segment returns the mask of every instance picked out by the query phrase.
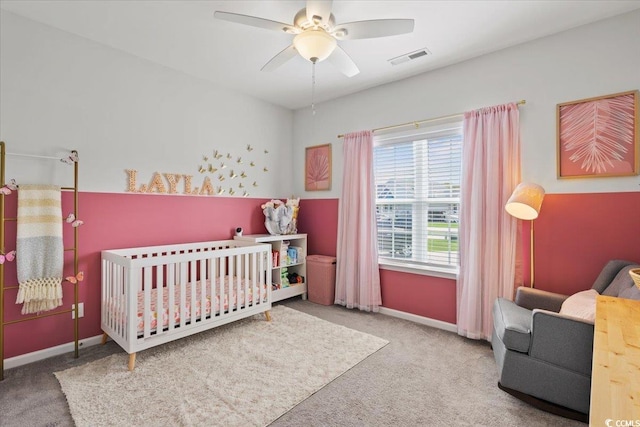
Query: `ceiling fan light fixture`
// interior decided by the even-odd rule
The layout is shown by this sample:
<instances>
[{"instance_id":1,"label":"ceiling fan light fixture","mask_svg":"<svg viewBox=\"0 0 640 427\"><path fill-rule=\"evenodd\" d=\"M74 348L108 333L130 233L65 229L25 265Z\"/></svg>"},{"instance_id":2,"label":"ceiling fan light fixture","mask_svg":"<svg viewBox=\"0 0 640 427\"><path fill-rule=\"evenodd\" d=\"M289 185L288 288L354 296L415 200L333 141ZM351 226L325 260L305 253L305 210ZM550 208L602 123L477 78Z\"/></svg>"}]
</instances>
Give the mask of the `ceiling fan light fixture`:
<instances>
[{"instance_id":1,"label":"ceiling fan light fixture","mask_svg":"<svg viewBox=\"0 0 640 427\"><path fill-rule=\"evenodd\" d=\"M333 52L337 44L337 40L322 29L309 29L295 36L293 43L296 49L300 55L309 61L314 62L319 62L324 60Z\"/></svg>"}]
</instances>

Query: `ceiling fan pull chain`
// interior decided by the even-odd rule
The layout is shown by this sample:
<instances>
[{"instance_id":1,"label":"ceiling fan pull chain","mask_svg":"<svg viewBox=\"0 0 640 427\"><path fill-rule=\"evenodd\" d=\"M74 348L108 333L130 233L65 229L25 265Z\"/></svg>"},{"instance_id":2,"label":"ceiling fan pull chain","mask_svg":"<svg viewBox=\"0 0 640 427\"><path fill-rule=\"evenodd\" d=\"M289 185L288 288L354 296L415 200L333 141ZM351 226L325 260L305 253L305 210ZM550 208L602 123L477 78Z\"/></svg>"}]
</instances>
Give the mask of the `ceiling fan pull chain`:
<instances>
[{"instance_id":1,"label":"ceiling fan pull chain","mask_svg":"<svg viewBox=\"0 0 640 427\"><path fill-rule=\"evenodd\" d=\"M315 104L315 86L316 80L315 76L316 70L316 61L312 62L312 94L311 99L312 115L316 115Z\"/></svg>"}]
</instances>

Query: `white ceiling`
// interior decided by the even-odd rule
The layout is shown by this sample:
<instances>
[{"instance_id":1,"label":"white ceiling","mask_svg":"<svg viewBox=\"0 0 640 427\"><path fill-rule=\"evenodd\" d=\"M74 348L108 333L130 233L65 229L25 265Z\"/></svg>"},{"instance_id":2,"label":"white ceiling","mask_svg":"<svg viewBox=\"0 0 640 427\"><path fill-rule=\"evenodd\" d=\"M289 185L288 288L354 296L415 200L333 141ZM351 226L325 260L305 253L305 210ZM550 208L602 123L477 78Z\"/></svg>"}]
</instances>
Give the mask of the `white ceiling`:
<instances>
[{"instance_id":1,"label":"white ceiling","mask_svg":"<svg viewBox=\"0 0 640 427\"><path fill-rule=\"evenodd\" d=\"M214 19L215 10L255 16L291 24L296 12L306 6L304 0L220 1L158 1L86 0L64 1L0 0L0 8L78 35L166 66L290 109L305 107L311 104L311 64L298 56L273 72L260 72L261 67L272 57L290 44L293 36L285 34ZM318 63L316 70L316 103L435 69L524 42L640 8L640 1L553 0L541 1L360 1L335 0L332 9L337 23L374 19L399 18L415 18L415 31L410 34L375 39L339 41L339 45L350 55L360 69L359 75L349 78L339 73L328 61ZM426 47L432 54L397 66L390 66L388 59Z\"/></svg>"}]
</instances>

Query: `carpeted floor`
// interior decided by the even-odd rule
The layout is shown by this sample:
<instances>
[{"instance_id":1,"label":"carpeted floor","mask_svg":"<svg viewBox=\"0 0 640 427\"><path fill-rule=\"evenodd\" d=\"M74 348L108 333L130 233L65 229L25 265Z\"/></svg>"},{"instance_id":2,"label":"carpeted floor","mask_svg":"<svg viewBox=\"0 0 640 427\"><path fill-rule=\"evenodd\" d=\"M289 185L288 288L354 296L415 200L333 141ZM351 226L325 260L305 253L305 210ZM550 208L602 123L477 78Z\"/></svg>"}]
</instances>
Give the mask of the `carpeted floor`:
<instances>
[{"instance_id":1,"label":"carpeted floor","mask_svg":"<svg viewBox=\"0 0 640 427\"><path fill-rule=\"evenodd\" d=\"M498 389L495 363L488 343L472 341L454 334L383 315L364 313L335 306L327 307L296 299L285 302L288 307L388 340L389 344L367 358L286 413L270 425L274 427L291 426L455 426L585 426L580 423L545 413L523 403ZM115 343L111 342L104 346L96 346L81 350L79 359L74 359L72 353L6 371L4 381L0 382L0 426L73 426L67 403L53 372L80 365L122 351Z\"/></svg>"}]
</instances>

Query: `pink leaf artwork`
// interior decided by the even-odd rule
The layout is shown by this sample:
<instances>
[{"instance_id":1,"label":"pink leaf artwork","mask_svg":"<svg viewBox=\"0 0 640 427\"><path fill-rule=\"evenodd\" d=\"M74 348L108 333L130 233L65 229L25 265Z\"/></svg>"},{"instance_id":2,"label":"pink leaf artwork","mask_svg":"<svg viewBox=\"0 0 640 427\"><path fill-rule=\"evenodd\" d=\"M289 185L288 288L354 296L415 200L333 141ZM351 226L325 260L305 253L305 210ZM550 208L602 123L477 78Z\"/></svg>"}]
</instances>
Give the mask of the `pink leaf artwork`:
<instances>
[{"instance_id":1,"label":"pink leaf artwork","mask_svg":"<svg viewBox=\"0 0 640 427\"><path fill-rule=\"evenodd\" d=\"M305 190L307 191L330 190L331 184L331 144L327 144L325 145L315 146L306 148L305 167Z\"/></svg>"},{"instance_id":2,"label":"pink leaf artwork","mask_svg":"<svg viewBox=\"0 0 640 427\"><path fill-rule=\"evenodd\" d=\"M558 105L559 169L559 177L610 176L631 175L637 173L636 156L638 138L637 134L636 101L637 91L622 94L597 98Z\"/></svg>"}]
</instances>

